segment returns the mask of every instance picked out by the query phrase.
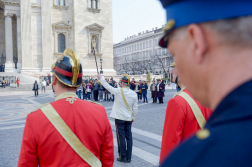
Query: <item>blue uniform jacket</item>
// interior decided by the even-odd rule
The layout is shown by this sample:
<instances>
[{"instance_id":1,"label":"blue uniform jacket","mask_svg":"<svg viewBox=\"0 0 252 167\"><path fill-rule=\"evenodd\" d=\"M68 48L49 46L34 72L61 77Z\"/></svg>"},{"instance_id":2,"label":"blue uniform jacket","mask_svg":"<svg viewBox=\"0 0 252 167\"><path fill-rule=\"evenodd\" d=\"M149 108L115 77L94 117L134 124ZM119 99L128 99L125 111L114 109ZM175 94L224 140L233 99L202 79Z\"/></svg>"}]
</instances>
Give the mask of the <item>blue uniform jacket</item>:
<instances>
[{"instance_id":1,"label":"blue uniform jacket","mask_svg":"<svg viewBox=\"0 0 252 167\"><path fill-rule=\"evenodd\" d=\"M252 167L252 105L251 107L252 99L252 80L237 88L224 98L213 113L205 126L205 129L208 129L210 133L209 137L203 139L199 137L199 132L191 138L179 146L164 162L161 166L164 167L168 166L175 167L187 167L189 166L198 167Z\"/></svg>"}]
</instances>

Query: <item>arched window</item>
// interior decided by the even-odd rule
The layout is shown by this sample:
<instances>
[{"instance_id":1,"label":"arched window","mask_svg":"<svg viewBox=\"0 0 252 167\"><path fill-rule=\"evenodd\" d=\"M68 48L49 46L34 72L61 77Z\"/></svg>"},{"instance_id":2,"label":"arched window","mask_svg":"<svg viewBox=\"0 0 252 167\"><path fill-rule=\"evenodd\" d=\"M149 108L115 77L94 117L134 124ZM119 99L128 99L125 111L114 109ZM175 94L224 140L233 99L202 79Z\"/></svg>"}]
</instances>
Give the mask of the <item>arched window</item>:
<instances>
[{"instance_id":1,"label":"arched window","mask_svg":"<svg viewBox=\"0 0 252 167\"><path fill-rule=\"evenodd\" d=\"M66 45L65 44L65 35L61 33L58 35L58 51L59 53L63 53L65 49Z\"/></svg>"},{"instance_id":2,"label":"arched window","mask_svg":"<svg viewBox=\"0 0 252 167\"><path fill-rule=\"evenodd\" d=\"M60 0L56 0L56 5L60 5Z\"/></svg>"},{"instance_id":3,"label":"arched window","mask_svg":"<svg viewBox=\"0 0 252 167\"><path fill-rule=\"evenodd\" d=\"M65 6L65 0L61 0L61 6Z\"/></svg>"}]
</instances>

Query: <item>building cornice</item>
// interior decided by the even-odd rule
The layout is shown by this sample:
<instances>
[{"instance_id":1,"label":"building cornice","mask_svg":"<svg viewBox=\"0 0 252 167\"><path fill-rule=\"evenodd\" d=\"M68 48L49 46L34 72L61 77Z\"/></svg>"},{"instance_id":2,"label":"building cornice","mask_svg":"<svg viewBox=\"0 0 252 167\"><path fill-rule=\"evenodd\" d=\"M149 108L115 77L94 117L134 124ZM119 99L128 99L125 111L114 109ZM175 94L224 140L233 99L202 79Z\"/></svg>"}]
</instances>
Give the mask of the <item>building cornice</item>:
<instances>
[{"instance_id":1,"label":"building cornice","mask_svg":"<svg viewBox=\"0 0 252 167\"><path fill-rule=\"evenodd\" d=\"M20 6L20 2L12 0L2 0L3 4L5 5L16 6Z\"/></svg>"},{"instance_id":2,"label":"building cornice","mask_svg":"<svg viewBox=\"0 0 252 167\"><path fill-rule=\"evenodd\" d=\"M56 5L54 3L53 7L56 9L57 9L61 10L59 11L66 10L70 7L66 6Z\"/></svg>"},{"instance_id":3,"label":"building cornice","mask_svg":"<svg viewBox=\"0 0 252 167\"><path fill-rule=\"evenodd\" d=\"M105 28L104 27L96 23L89 25L85 27L85 28L89 30L94 30L101 31Z\"/></svg>"},{"instance_id":4,"label":"building cornice","mask_svg":"<svg viewBox=\"0 0 252 167\"><path fill-rule=\"evenodd\" d=\"M88 9L88 11L95 13L93 14L97 13L100 13L101 9L90 8L86 8Z\"/></svg>"},{"instance_id":5,"label":"building cornice","mask_svg":"<svg viewBox=\"0 0 252 167\"><path fill-rule=\"evenodd\" d=\"M66 29L71 29L72 26L69 24L63 21L58 22L54 23L53 22L52 26L55 30L55 28Z\"/></svg>"},{"instance_id":6,"label":"building cornice","mask_svg":"<svg viewBox=\"0 0 252 167\"><path fill-rule=\"evenodd\" d=\"M41 8L41 6L37 3L31 3L31 7L34 8Z\"/></svg>"}]
</instances>

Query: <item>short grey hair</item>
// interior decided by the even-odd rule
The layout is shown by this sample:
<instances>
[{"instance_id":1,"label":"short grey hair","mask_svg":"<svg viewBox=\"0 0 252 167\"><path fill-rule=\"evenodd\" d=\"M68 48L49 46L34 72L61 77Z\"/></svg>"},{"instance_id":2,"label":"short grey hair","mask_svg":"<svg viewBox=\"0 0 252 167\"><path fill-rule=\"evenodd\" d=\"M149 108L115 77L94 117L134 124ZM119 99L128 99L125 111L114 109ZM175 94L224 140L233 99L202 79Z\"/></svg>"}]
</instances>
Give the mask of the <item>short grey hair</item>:
<instances>
[{"instance_id":1,"label":"short grey hair","mask_svg":"<svg viewBox=\"0 0 252 167\"><path fill-rule=\"evenodd\" d=\"M252 45L252 16L244 16L246 17L242 17L231 19L220 20L204 23L201 24L202 26L216 33L220 40L220 42L231 45L234 45L242 47L251 47Z\"/></svg>"},{"instance_id":2,"label":"short grey hair","mask_svg":"<svg viewBox=\"0 0 252 167\"><path fill-rule=\"evenodd\" d=\"M210 31L214 32L219 39L219 42L225 44L234 46L245 47L252 47L252 16L246 16L237 18L229 19L224 19L202 23L199 24ZM171 40L173 38L177 38L184 39L187 33L187 29L188 25L179 28L173 31L169 34Z\"/></svg>"}]
</instances>

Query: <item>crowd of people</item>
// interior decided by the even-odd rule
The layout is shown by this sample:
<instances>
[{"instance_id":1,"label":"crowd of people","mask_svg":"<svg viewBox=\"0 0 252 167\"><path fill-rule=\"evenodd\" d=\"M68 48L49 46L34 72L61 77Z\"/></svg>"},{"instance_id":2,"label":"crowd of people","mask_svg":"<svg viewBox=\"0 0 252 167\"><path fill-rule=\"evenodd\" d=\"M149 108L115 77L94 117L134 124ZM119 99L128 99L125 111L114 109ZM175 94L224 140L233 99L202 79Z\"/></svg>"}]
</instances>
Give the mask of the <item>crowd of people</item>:
<instances>
[{"instance_id":1,"label":"crowd of people","mask_svg":"<svg viewBox=\"0 0 252 167\"><path fill-rule=\"evenodd\" d=\"M2 80L2 88L4 88L11 85L10 84L8 81L9 80Z\"/></svg>"},{"instance_id":2,"label":"crowd of people","mask_svg":"<svg viewBox=\"0 0 252 167\"><path fill-rule=\"evenodd\" d=\"M149 89L151 94L151 98L153 99L152 103L157 103L157 98L159 101L158 105L159 104L163 104L163 100L165 89L165 80L163 79L157 79L157 80L154 78L151 85L150 84L150 88L149 88L147 83L144 81L139 80L137 83L134 78L133 78L130 84L130 89L136 92L138 97L138 101L143 101L143 103L148 103L147 92L148 88Z\"/></svg>"},{"instance_id":3,"label":"crowd of people","mask_svg":"<svg viewBox=\"0 0 252 167\"><path fill-rule=\"evenodd\" d=\"M79 98L85 100L103 101L114 102L114 95L104 87L102 85L97 79L89 79L91 80L86 80L77 88L76 93ZM109 83L110 87L111 86L115 88L117 88L119 87L116 81L115 81L112 76L109 80L109 78L104 79Z\"/></svg>"}]
</instances>

